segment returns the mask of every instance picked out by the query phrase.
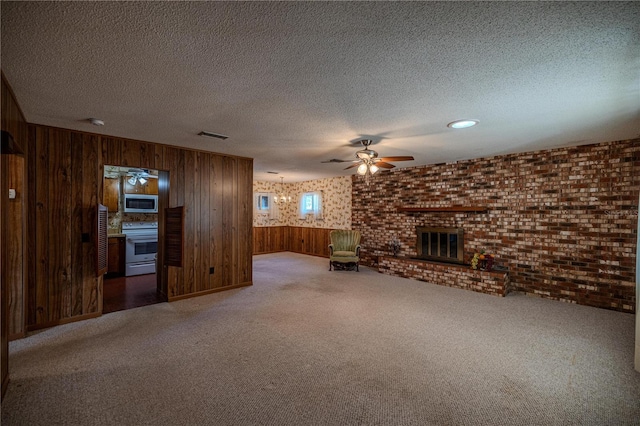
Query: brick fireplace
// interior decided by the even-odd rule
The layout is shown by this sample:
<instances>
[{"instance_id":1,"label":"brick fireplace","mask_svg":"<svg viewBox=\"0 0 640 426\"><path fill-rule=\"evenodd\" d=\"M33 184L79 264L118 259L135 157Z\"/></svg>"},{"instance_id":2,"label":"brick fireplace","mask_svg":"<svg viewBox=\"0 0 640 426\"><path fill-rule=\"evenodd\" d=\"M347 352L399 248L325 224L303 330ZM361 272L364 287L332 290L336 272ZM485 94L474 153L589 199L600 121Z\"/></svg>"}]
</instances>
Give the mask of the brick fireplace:
<instances>
[{"instance_id":1,"label":"brick fireplace","mask_svg":"<svg viewBox=\"0 0 640 426\"><path fill-rule=\"evenodd\" d=\"M464 232L462 228L438 228L417 226L416 229L416 249L417 257L422 259L464 264Z\"/></svg>"},{"instance_id":2,"label":"brick fireplace","mask_svg":"<svg viewBox=\"0 0 640 426\"><path fill-rule=\"evenodd\" d=\"M370 176L368 182L355 175L352 182L352 228L362 231L361 264L380 268L384 272L433 282L430 274L423 271L426 260L418 260L416 227L464 228L463 266L450 266L467 269L473 253L483 248L496 254L495 264L508 270L510 285L513 290L552 299L627 312L635 312L635 273L636 235L640 186L640 139L636 139L461 161L453 163L398 169ZM397 239L401 245L398 259L408 259L403 264L393 263L389 243ZM488 273L475 271L471 279L484 279Z\"/></svg>"}]
</instances>

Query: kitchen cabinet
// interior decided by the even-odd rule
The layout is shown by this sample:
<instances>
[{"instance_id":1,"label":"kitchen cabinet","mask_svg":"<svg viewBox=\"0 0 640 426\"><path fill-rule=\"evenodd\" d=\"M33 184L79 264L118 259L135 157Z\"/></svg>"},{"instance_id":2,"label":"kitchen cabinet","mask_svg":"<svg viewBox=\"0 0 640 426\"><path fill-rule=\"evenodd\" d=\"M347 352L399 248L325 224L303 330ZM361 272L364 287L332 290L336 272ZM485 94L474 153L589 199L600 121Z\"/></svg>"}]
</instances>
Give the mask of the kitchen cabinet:
<instances>
[{"instance_id":1,"label":"kitchen cabinet","mask_svg":"<svg viewBox=\"0 0 640 426\"><path fill-rule=\"evenodd\" d=\"M131 194L139 194L158 195L158 178L148 178L146 184L141 184L137 181L135 185L131 185L128 181L126 176L124 182L124 193Z\"/></svg>"},{"instance_id":2,"label":"kitchen cabinet","mask_svg":"<svg viewBox=\"0 0 640 426\"><path fill-rule=\"evenodd\" d=\"M103 202L105 206L107 206L109 212L116 212L119 210L120 178L112 178L104 177L104 198Z\"/></svg>"},{"instance_id":3,"label":"kitchen cabinet","mask_svg":"<svg viewBox=\"0 0 640 426\"><path fill-rule=\"evenodd\" d=\"M108 237L108 262L107 276L123 276L125 273L125 260L126 256L125 251L125 236L120 236L116 237Z\"/></svg>"}]
</instances>

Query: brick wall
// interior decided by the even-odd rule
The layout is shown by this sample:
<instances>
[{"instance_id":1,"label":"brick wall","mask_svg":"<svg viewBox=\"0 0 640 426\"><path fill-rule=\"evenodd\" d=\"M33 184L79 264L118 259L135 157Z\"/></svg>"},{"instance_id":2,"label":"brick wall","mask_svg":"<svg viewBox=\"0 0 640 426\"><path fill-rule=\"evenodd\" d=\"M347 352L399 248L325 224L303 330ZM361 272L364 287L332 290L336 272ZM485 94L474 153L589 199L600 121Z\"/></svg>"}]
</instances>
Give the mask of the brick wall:
<instances>
[{"instance_id":1,"label":"brick wall","mask_svg":"<svg viewBox=\"0 0 640 426\"><path fill-rule=\"evenodd\" d=\"M514 290L557 300L628 312L635 312L635 270L636 236L640 187L640 139L461 161L454 163L399 169L370 177L353 176L352 228L362 231L362 263L375 267L379 255L389 255L389 241L397 237L401 243L401 256L415 256L416 226L443 227L462 227L465 231L465 261L469 262L474 251L485 248L496 254L496 264L509 268L510 284ZM485 206L487 213L416 212L398 212L397 207L446 207L451 206Z\"/></svg>"}]
</instances>

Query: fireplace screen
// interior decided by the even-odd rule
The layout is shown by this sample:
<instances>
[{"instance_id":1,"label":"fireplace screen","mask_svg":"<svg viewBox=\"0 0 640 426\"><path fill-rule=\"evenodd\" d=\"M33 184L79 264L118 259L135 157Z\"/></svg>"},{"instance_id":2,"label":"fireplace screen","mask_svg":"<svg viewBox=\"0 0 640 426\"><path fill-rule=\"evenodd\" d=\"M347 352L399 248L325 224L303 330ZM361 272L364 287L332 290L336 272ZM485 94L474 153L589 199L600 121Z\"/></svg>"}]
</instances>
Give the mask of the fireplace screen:
<instances>
[{"instance_id":1,"label":"fireplace screen","mask_svg":"<svg viewBox=\"0 0 640 426\"><path fill-rule=\"evenodd\" d=\"M417 227L417 253L418 257L424 259L458 263L463 263L463 228L437 228Z\"/></svg>"}]
</instances>

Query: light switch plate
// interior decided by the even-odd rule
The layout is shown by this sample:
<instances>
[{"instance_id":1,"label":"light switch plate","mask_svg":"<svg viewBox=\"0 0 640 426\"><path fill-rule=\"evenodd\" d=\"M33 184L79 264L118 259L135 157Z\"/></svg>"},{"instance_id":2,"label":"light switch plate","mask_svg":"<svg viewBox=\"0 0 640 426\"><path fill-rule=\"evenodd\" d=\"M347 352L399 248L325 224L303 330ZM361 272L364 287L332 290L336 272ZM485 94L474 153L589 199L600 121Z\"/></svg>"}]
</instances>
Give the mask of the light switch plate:
<instances>
[{"instance_id":1,"label":"light switch plate","mask_svg":"<svg viewBox=\"0 0 640 426\"><path fill-rule=\"evenodd\" d=\"M14 189L9 189L9 199L15 199L16 197L16 190Z\"/></svg>"}]
</instances>

